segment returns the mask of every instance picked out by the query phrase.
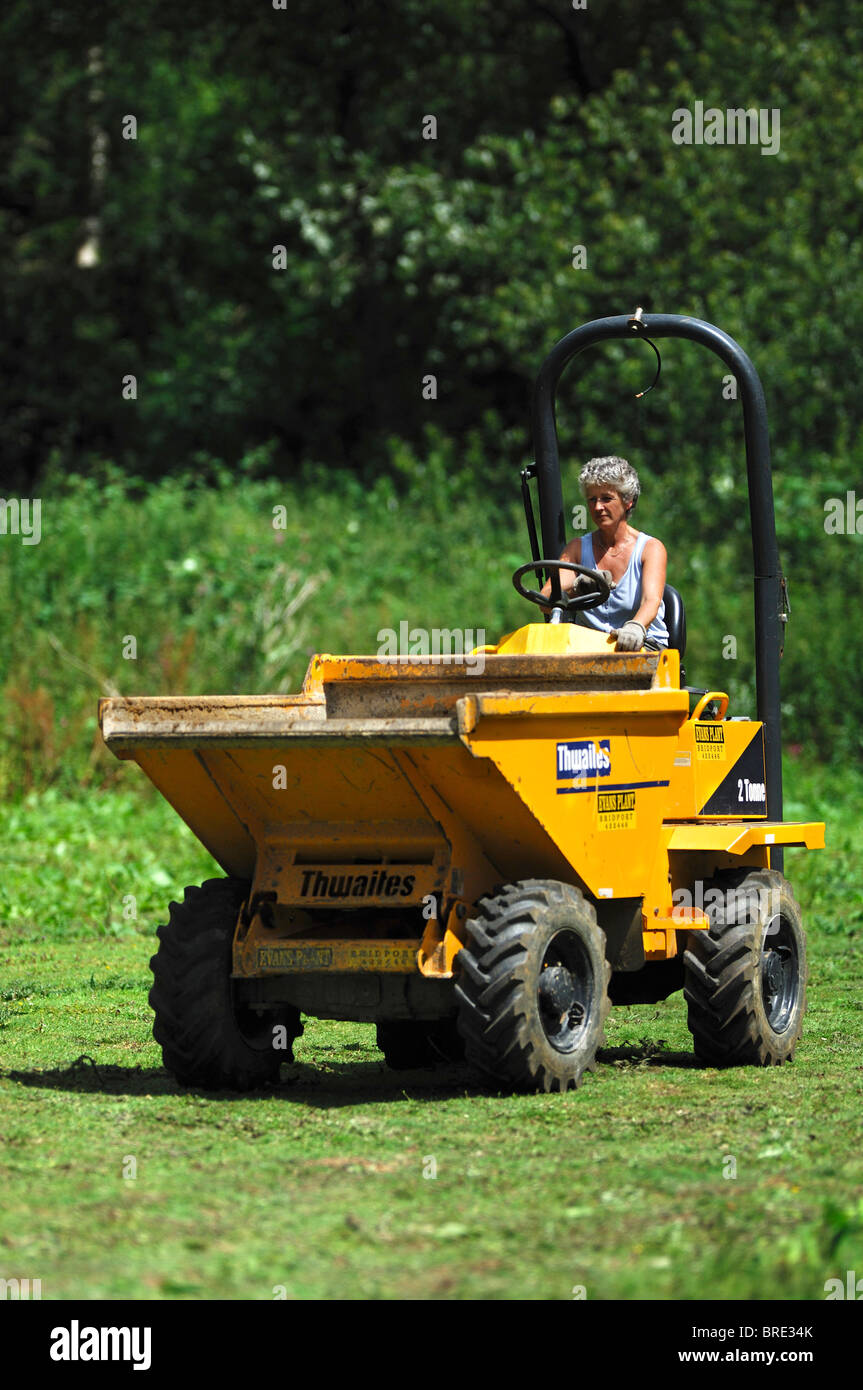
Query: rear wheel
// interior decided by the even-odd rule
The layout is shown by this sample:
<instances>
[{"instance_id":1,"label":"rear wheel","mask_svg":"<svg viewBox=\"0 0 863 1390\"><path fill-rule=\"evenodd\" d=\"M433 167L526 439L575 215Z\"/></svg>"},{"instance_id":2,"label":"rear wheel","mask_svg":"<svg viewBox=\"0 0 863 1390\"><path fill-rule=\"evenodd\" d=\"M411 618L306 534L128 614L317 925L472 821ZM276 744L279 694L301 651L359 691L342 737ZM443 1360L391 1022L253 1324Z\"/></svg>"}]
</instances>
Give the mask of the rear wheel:
<instances>
[{"instance_id":1,"label":"rear wheel","mask_svg":"<svg viewBox=\"0 0 863 1390\"><path fill-rule=\"evenodd\" d=\"M168 923L158 928L159 948L149 963L155 979L148 998L155 1015L153 1033L162 1048L164 1065L181 1084L209 1089L247 1090L278 1079L280 1063L293 1061L291 1042L303 1032L298 1009L288 1006L258 1014L238 1001L232 978L232 945L238 914L250 888L247 882L232 878L209 880L199 887L187 887L182 904L170 903Z\"/></svg>"},{"instance_id":2,"label":"rear wheel","mask_svg":"<svg viewBox=\"0 0 863 1390\"><path fill-rule=\"evenodd\" d=\"M786 879L776 871L759 869L719 875L706 886L705 905L711 924L709 930L692 933L684 957L684 991L696 1057L711 1065L778 1065L792 1058L801 1035L806 1003L807 952L800 908Z\"/></svg>"},{"instance_id":3,"label":"rear wheel","mask_svg":"<svg viewBox=\"0 0 863 1390\"><path fill-rule=\"evenodd\" d=\"M377 1046L383 1052L387 1065L393 1070L404 1070L445 1065L460 1061L464 1055L464 1044L454 1020L426 1021L386 1021L377 1024Z\"/></svg>"},{"instance_id":4,"label":"rear wheel","mask_svg":"<svg viewBox=\"0 0 863 1390\"><path fill-rule=\"evenodd\" d=\"M585 1070L593 1070L610 1004L608 993L610 967L605 956L605 937L597 922L594 909L574 886L551 880L527 880L504 887L493 897L480 899L477 916L467 923L467 942L456 958L461 972L455 991L459 1002L459 1028L464 1038L467 1060L495 1078L521 1090L562 1091L578 1086Z\"/></svg>"}]
</instances>

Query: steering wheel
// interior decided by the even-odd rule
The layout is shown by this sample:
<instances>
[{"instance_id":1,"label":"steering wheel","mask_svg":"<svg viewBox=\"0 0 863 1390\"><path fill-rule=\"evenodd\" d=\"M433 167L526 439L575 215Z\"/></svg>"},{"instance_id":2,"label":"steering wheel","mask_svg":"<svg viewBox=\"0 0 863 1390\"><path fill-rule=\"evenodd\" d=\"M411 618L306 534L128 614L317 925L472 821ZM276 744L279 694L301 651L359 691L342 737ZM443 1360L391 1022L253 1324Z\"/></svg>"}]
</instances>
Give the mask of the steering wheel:
<instances>
[{"instance_id":1,"label":"steering wheel","mask_svg":"<svg viewBox=\"0 0 863 1390\"><path fill-rule=\"evenodd\" d=\"M530 562L518 568L513 575L513 583L519 595L543 607L549 607L559 612L584 611L598 606L607 600L611 591L609 585L600 572L575 563L561 560L544 560ZM521 576L530 571L537 571L543 568L547 570L563 570L567 569L588 577L597 585L597 591L568 597L562 594L559 599L555 600L535 590L527 589L521 584Z\"/></svg>"}]
</instances>

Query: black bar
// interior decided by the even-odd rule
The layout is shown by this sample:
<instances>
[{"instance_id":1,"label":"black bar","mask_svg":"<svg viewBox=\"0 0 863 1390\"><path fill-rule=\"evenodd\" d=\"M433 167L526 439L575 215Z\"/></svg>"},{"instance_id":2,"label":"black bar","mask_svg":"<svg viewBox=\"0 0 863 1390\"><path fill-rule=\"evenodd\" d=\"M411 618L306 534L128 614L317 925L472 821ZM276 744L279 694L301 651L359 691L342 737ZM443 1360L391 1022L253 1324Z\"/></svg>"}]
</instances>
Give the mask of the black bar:
<instances>
[{"instance_id":1,"label":"black bar","mask_svg":"<svg viewBox=\"0 0 863 1390\"><path fill-rule=\"evenodd\" d=\"M539 548L532 499L530 493L529 480L533 473L529 467L521 471L522 497L533 560L541 561L541 553ZM546 577L543 571L539 571L541 584Z\"/></svg>"},{"instance_id":2,"label":"black bar","mask_svg":"<svg viewBox=\"0 0 863 1390\"><path fill-rule=\"evenodd\" d=\"M179 1364L178 1346L191 1349L195 1382L248 1382L251 1346L258 1375L268 1383L284 1368L287 1318L305 1317L301 1308L319 1306L323 1316L332 1315L333 1299L267 1300L256 1288L244 1299L214 1301L194 1299L10 1302L5 1325L13 1328L24 1366L38 1369L40 1383L59 1386L127 1383L134 1387L163 1381ZM848 1368L859 1352L859 1316L853 1292L829 1302L814 1279L811 1300L655 1300L617 1300L576 1297L570 1278L565 1289L553 1284L531 1294L531 1305L554 1302L572 1338L600 1338L613 1344L617 1379L642 1380L645 1368L659 1371L710 1358L736 1373L739 1363L770 1356L778 1384L787 1383L781 1372L806 1356L805 1369L822 1384L847 1379ZM99 1338L99 1359L70 1359L84 1338L90 1356L92 1333L104 1327L127 1331L136 1356L102 1358ZM326 1349L331 1376L350 1377L357 1365L354 1339L342 1336ZM501 1337L489 1340L492 1370L506 1373L507 1331L514 1315L501 1308ZM371 1318L381 1302L369 1301L356 1281L346 1277L338 1301L365 1305ZM518 1294L502 1294L501 1299L520 1303ZM402 1300L411 1296L407 1280ZM125 1352L124 1338L115 1342ZM524 1266L530 1271L530 1251ZM701 1292L696 1278L692 1290Z\"/></svg>"}]
</instances>

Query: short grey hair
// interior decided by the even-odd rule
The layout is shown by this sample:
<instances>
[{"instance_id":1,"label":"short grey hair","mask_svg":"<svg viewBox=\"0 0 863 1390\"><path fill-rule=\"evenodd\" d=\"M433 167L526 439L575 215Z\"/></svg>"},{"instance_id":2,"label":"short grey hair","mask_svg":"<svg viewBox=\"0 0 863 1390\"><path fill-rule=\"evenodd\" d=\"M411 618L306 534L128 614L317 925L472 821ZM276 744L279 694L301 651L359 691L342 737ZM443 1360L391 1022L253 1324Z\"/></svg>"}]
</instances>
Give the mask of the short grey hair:
<instances>
[{"instance_id":1,"label":"short grey hair","mask_svg":"<svg viewBox=\"0 0 863 1390\"><path fill-rule=\"evenodd\" d=\"M579 487L584 497L588 487L595 485L600 486L606 485L613 487L619 494L625 505L631 503L628 509L631 513L634 508L641 491L640 482L636 471L627 460L617 456L604 456L590 459L582 468L579 477Z\"/></svg>"}]
</instances>

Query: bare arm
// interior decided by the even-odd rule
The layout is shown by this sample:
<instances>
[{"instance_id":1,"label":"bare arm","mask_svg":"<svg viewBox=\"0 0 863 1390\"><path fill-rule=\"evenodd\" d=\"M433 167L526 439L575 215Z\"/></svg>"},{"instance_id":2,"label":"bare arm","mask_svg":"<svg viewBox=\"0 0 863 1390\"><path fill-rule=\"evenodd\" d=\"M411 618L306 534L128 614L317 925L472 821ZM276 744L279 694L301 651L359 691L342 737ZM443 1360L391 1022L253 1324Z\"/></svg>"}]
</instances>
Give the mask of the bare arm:
<instances>
[{"instance_id":1,"label":"bare arm","mask_svg":"<svg viewBox=\"0 0 863 1390\"><path fill-rule=\"evenodd\" d=\"M667 555L665 547L659 540L652 537L645 546L642 558L641 599L640 607L633 616L633 620L638 622L647 630L650 624L657 616L662 599L666 581Z\"/></svg>"}]
</instances>

